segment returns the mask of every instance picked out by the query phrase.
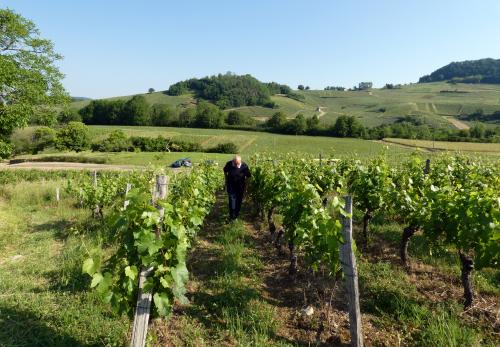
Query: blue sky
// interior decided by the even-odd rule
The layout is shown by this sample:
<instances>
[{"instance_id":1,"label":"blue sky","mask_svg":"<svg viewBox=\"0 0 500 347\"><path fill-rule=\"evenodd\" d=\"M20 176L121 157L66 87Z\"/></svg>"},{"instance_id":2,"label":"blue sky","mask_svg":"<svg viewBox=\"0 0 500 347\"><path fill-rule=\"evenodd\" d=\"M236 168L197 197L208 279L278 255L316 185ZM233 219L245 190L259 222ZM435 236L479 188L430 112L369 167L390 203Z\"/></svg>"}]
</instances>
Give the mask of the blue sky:
<instances>
[{"instance_id":1,"label":"blue sky","mask_svg":"<svg viewBox=\"0 0 500 347\"><path fill-rule=\"evenodd\" d=\"M72 0L2 0L0 6L13 9L36 23L45 37L53 41L57 51L65 57L59 66L66 76L64 83L71 95L97 98L145 92L150 86L159 91L180 80L230 71L240 74L251 74L263 81L275 81L295 87L299 84L309 85L313 89L322 89L328 85L340 85L350 87L361 81L373 81L377 87L389 83L417 82L418 78L450 62L488 57L500 58L500 27L498 20L500 0L434 0L404 1L388 0L358 1L232 0L190 1Z\"/></svg>"}]
</instances>

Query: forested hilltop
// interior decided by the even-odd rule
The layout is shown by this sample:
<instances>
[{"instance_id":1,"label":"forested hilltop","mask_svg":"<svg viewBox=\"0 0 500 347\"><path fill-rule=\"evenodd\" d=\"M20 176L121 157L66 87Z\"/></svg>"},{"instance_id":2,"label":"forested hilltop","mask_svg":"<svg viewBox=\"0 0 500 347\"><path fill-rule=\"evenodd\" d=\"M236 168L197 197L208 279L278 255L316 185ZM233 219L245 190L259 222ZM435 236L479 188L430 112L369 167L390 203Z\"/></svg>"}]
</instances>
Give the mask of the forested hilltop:
<instances>
[{"instance_id":1,"label":"forested hilltop","mask_svg":"<svg viewBox=\"0 0 500 347\"><path fill-rule=\"evenodd\" d=\"M446 81L460 83L483 83L500 84L500 59L495 60L490 58L485 59L471 60L460 62L453 62L436 70L429 75L424 76L419 79L419 83Z\"/></svg>"},{"instance_id":2,"label":"forested hilltop","mask_svg":"<svg viewBox=\"0 0 500 347\"><path fill-rule=\"evenodd\" d=\"M271 95L280 94L284 94L288 96L294 96L294 94L289 86L279 84L274 82L266 83L261 82L249 74L239 76L228 72L229 73L200 78L193 78L183 81L178 82L170 86L166 94L173 96L178 96L188 92L192 92L199 98L211 101L222 109L233 107L250 106L261 106L273 108L277 105L270 99Z\"/></svg>"}]
</instances>

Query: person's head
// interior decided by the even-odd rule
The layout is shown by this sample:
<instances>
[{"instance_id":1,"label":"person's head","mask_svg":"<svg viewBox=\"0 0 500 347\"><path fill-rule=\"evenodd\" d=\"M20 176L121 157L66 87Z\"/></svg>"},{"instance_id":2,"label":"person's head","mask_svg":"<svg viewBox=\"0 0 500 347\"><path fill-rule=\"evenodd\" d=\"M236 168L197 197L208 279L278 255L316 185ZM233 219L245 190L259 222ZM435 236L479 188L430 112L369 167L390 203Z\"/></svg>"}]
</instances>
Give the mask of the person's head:
<instances>
[{"instance_id":1,"label":"person's head","mask_svg":"<svg viewBox=\"0 0 500 347\"><path fill-rule=\"evenodd\" d=\"M241 156L239 155L235 155L233 159L233 161L234 165L240 166L238 165L240 165L242 160L241 161Z\"/></svg>"}]
</instances>

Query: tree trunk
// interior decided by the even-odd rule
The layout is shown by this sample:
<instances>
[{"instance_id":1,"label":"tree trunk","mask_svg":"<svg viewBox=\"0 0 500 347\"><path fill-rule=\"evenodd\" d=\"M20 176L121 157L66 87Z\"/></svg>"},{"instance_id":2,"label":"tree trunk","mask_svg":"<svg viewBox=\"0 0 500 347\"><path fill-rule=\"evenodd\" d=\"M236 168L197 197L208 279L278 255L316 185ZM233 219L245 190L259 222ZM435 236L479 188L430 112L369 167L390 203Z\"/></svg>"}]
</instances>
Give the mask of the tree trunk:
<instances>
[{"instance_id":1,"label":"tree trunk","mask_svg":"<svg viewBox=\"0 0 500 347\"><path fill-rule=\"evenodd\" d=\"M368 244L368 230L369 224L371 220L373 217L372 212L368 210L365 214L363 220L363 235L365 246L369 245Z\"/></svg>"},{"instance_id":2,"label":"tree trunk","mask_svg":"<svg viewBox=\"0 0 500 347\"><path fill-rule=\"evenodd\" d=\"M276 231L276 226L274 222L273 216L275 208L273 205L268 211L267 214L267 219L271 236L275 236L274 235Z\"/></svg>"},{"instance_id":3,"label":"tree trunk","mask_svg":"<svg viewBox=\"0 0 500 347\"><path fill-rule=\"evenodd\" d=\"M284 234L284 230L283 227L281 227L278 229L278 233L274 242L274 244L279 254L282 254L281 240Z\"/></svg>"},{"instance_id":4,"label":"tree trunk","mask_svg":"<svg viewBox=\"0 0 500 347\"><path fill-rule=\"evenodd\" d=\"M405 228L404 228L401 241L400 250L400 256L404 266L407 267L409 266L408 255L408 247L410 238L413 236L418 229L418 227L414 226L409 226Z\"/></svg>"},{"instance_id":5,"label":"tree trunk","mask_svg":"<svg viewBox=\"0 0 500 347\"><path fill-rule=\"evenodd\" d=\"M297 273L297 256L295 252L295 248L294 245L293 240L288 243L290 254L290 258L289 275L293 275Z\"/></svg>"},{"instance_id":6,"label":"tree trunk","mask_svg":"<svg viewBox=\"0 0 500 347\"><path fill-rule=\"evenodd\" d=\"M473 287L471 275L472 271L474 267L474 262L472 258L465 254L460 251L459 250L459 254L462 266L461 272L461 276L462 284L464 288L464 308L467 309L472 305L474 293L473 292Z\"/></svg>"}]
</instances>

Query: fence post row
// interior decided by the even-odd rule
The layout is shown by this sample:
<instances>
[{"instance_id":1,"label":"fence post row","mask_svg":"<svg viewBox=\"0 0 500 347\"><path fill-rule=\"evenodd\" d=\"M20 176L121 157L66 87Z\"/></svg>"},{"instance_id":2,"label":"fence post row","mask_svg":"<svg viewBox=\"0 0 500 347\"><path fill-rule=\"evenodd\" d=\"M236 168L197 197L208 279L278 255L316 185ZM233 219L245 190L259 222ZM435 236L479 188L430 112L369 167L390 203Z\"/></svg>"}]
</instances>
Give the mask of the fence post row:
<instances>
[{"instance_id":1,"label":"fence post row","mask_svg":"<svg viewBox=\"0 0 500 347\"><path fill-rule=\"evenodd\" d=\"M339 250L340 256L340 261L345 278L349 307L349 321L351 340L351 346L356 347L363 347L363 342L362 323L361 318L359 296L358 277L356 259L353 250L352 223L352 197L349 195L344 197L345 201L345 210L349 217L342 216L342 234L344 241Z\"/></svg>"},{"instance_id":2,"label":"fence post row","mask_svg":"<svg viewBox=\"0 0 500 347\"><path fill-rule=\"evenodd\" d=\"M143 267L141 270L139 278L139 285L138 298L135 313L133 326L131 346L134 347L144 347L146 339L149 318L152 299L152 292L143 292L145 282L148 276L152 273L153 269L152 267L147 269ZM164 199L167 197L169 177L168 176L162 175L156 175L156 183L153 192L153 199L152 203L155 204L158 199ZM164 215L164 209L157 206L160 216L161 221ZM155 231L157 237L159 237L161 232L161 222L158 230Z\"/></svg>"}]
</instances>

